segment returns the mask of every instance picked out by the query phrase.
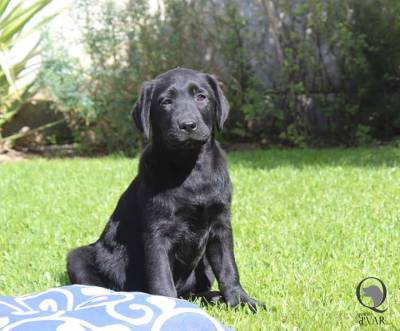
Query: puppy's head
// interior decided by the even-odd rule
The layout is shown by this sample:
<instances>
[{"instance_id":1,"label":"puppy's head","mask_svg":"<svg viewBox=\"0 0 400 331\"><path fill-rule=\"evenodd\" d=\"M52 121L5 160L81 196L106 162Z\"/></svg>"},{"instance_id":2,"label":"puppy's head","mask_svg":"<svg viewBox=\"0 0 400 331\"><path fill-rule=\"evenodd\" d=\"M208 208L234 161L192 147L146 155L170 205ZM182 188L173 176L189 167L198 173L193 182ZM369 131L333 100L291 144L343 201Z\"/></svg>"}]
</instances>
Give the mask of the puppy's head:
<instances>
[{"instance_id":1,"label":"puppy's head","mask_svg":"<svg viewBox=\"0 0 400 331\"><path fill-rule=\"evenodd\" d=\"M147 140L151 136L159 143L174 149L189 149L199 147L211 138L214 127L221 130L229 112L229 105L215 78L207 74L184 68L176 68L158 76L153 80L143 83L139 98L133 109L133 118L139 130L143 132Z\"/></svg>"}]
</instances>

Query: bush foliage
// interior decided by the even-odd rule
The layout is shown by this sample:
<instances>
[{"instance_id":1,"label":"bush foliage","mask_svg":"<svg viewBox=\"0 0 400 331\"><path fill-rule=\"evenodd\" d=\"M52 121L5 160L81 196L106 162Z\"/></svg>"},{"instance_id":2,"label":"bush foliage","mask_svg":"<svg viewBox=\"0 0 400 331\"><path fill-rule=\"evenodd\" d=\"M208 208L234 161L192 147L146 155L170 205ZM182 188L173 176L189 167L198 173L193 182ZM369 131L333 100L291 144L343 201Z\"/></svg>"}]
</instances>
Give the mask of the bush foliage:
<instances>
[{"instance_id":1,"label":"bush foliage","mask_svg":"<svg viewBox=\"0 0 400 331\"><path fill-rule=\"evenodd\" d=\"M230 142L260 142L264 144L281 144L289 146L353 145L388 140L400 134L400 74L400 3L396 0L307 0L217 1L165 0L162 7L155 11L150 11L146 0L130 0L125 2L81 0L75 4L74 18L82 33L81 42L85 50L84 61L71 57L57 36L49 34L39 86L46 87L61 109L67 112L71 125L77 128L76 140L101 148L125 150L141 142L139 136L132 128L130 110L136 98L141 83L164 71L178 66L189 67L214 74L218 77L231 104L231 114L227 128L220 139Z\"/></svg>"}]
</instances>

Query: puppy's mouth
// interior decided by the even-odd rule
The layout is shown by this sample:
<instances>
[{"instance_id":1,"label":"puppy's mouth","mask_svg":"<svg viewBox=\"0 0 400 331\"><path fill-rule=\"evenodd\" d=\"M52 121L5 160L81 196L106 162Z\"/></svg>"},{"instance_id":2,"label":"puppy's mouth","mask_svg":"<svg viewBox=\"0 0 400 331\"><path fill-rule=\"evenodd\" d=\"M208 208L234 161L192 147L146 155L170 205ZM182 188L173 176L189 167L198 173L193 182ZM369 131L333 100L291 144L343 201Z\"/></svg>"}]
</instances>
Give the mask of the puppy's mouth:
<instances>
[{"instance_id":1,"label":"puppy's mouth","mask_svg":"<svg viewBox=\"0 0 400 331\"><path fill-rule=\"evenodd\" d=\"M190 134L187 134L183 135L171 135L168 140L168 146L173 149L195 149L200 147L205 144L208 140L210 136L210 134L206 134L200 135L198 134L194 135Z\"/></svg>"}]
</instances>

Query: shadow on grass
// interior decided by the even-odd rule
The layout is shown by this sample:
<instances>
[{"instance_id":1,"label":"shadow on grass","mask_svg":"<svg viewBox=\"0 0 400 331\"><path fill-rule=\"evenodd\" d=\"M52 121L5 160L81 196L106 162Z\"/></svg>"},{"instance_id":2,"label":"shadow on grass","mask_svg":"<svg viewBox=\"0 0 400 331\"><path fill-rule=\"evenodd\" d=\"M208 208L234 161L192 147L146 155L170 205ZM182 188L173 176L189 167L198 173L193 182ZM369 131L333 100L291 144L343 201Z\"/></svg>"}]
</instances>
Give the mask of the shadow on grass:
<instances>
[{"instance_id":1,"label":"shadow on grass","mask_svg":"<svg viewBox=\"0 0 400 331\"><path fill-rule=\"evenodd\" d=\"M229 164L232 166L239 166L256 169L272 169L282 167L302 168L307 167L366 167L370 168L379 167L394 167L400 165L400 148L390 147L374 147L372 148L356 148L346 149L342 148L322 149L304 149L282 150L278 149L232 152L228 154Z\"/></svg>"},{"instance_id":2,"label":"shadow on grass","mask_svg":"<svg viewBox=\"0 0 400 331\"><path fill-rule=\"evenodd\" d=\"M60 285L61 286L71 285L71 284L66 271L61 271L63 272L59 272L57 276L57 281Z\"/></svg>"}]
</instances>

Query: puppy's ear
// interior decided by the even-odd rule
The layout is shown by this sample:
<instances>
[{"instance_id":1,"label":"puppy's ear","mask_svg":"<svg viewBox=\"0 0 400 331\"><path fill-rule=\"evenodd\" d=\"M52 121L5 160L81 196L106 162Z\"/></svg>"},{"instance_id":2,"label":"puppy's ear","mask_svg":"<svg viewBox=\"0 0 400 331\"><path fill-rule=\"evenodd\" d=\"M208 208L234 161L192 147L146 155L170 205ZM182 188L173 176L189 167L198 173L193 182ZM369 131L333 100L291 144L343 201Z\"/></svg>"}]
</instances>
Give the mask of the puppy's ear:
<instances>
[{"instance_id":1,"label":"puppy's ear","mask_svg":"<svg viewBox=\"0 0 400 331\"><path fill-rule=\"evenodd\" d=\"M219 85L215 77L207 74L206 77L209 84L213 90L215 96L216 102L215 117L216 115L216 122L218 130L222 130L225 122L228 116L230 107L228 102Z\"/></svg>"},{"instance_id":2,"label":"puppy's ear","mask_svg":"<svg viewBox=\"0 0 400 331\"><path fill-rule=\"evenodd\" d=\"M149 81L144 83L143 83L140 94L137 101L134 106L132 112L132 116L137 127L144 135L147 140L150 136L150 111L151 105L154 89L154 82Z\"/></svg>"}]
</instances>

